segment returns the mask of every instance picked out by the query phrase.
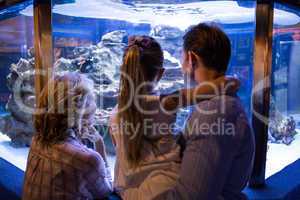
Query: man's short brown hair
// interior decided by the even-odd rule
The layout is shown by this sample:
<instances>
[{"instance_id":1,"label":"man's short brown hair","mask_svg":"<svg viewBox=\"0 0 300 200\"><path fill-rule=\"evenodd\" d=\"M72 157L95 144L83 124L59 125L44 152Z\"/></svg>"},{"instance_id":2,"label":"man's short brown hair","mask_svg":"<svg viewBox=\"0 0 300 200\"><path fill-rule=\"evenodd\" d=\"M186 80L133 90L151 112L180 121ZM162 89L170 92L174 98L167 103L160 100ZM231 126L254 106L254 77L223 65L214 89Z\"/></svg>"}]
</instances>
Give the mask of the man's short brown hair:
<instances>
[{"instance_id":1,"label":"man's short brown hair","mask_svg":"<svg viewBox=\"0 0 300 200\"><path fill-rule=\"evenodd\" d=\"M190 28L187 32L183 38L184 40L184 50L193 52L200 57L203 63L206 67L218 71L216 72L225 73L227 69L231 55L231 46L230 41L227 35L218 27L214 24L201 23L197 25Z\"/></svg>"}]
</instances>

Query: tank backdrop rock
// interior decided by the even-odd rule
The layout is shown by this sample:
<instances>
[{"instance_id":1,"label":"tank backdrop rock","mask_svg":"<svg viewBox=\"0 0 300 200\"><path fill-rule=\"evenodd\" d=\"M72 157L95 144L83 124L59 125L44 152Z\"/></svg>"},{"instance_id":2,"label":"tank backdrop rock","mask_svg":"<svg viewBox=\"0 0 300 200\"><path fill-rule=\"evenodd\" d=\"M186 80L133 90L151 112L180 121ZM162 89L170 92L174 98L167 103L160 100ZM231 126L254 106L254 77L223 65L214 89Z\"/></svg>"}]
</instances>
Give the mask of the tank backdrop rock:
<instances>
[{"instance_id":1,"label":"tank backdrop rock","mask_svg":"<svg viewBox=\"0 0 300 200\"><path fill-rule=\"evenodd\" d=\"M119 85L120 69L124 50L128 36L126 31L120 30L105 34L97 45L85 47L78 47L74 49L71 58L61 58L56 61L54 65L54 74L63 74L71 71L81 73L87 75L94 83L94 90L97 102L98 108L96 112L96 127L103 133L107 133L107 122L112 108L116 105ZM10 114L0 118L0 131L10 137L13 145L17 147L24 146L29 146L32 137L34 133L33 122L33 111L35 99L34 80L34 52L31 48L28 52L28 59L21 58L18 63L11 65L9 74L7 77L7 85L11 93L6 108ZM183 87L183 77L181 73L181 68L179 60L182 41L183 32L178 29L166 26L156 26L152 28L150 35L157 39L162 45L165 59L164 61L165 73L157 88L162 93L170 93L179 88ZM295 128L295 121L291 118L286 118L279 113L274 106L271 105L269 138L271 142L290 144L293 140L296 133ZM179 115L177 122L180 127L182 126L187 114L184 110ZM108 151L113 153L113 148L109 144ZM32 110L26 108L32 108Z\"/></svg>"},{"instance_id":2,"label":"tank backdrop rock","mask_svg":"<svg viewBox=\"0 0 300 200\"><path fill-rule=\"evenodd\" d=\"M155 25L157 26L153 26L151 32L150 31L150 36L154 37L163 47L164 49L172 55L178 58L181 56L181 51L182 47L183 39L184 32L178 28L165 25Z\"/></svg>"},{"instance_id":3,"label":"tank backdrop rock","mask_svg":"<svg viewBox=\"0 0 300 200\"><path fill-rule=\"evenodd\" d=\"M21 58L17 64L12 64L10 67L10 72L7 78L7 85L11 93L8 101L6 105L6 108L10 115L6 115L0 118L0 131L10 137L12 142L12 145L17 147L22 146L26 146L30 145L31 139L34 132L33 125L32 114L34 110L35 97L34 82L34 59L30 58L27 60Z\"/></svg>"},{"instance_id":4,"label":"tank backdrop rock","mask_svg":"<svg viewBox=\"0 0 300 200\"><path fill-rule=\"evenodd\" d=\"M108 33L103 36L98 44L85 47L78 47L73 50L72 58L59 58L54 65L54 74L63 74L70 71L85 74L94 82L94 90L97 102L98 108L96 112L96 125L101 132L106 133L107 126L107 122L111 109L116 105L118 92L120 72L120 66L122 62L123 54L128 37L127 31L120 30ZM34 82L34 53L32 48L28 52L28 59L21 58L17 64L12 64L10 68L10 72L7 78L7 84L11 94L6 106L7 111L11 114L0 118L0 131L10 137L13 145L18 147L25 146L29 146L32 137L34 133L32 112L27 112L24 107L34 108L35 97ZM180 69L180 62L169 51L172 47L179 49L179 45L172 46L172 44L167 45L167 41L172 42L172 38L175 40L176 31L171 33L168 26L165 31L161 28L158 36L161 37L161 41L165 40L163 44L168 48L164 48L166 73L157 89L163 92L171 92L183 86L183 80ZM113 151L111 148L107 151Z\"/></svg>"},{"instance_id":5,"label":"tank backdrop rock","mask_svg":"<svg viewBox=\"0 0 300 200\"><path fill-rule=\"evenodd\" d=\"M296 122L292 116L287 116L287 117L283 115L276 109L275 102L271 101L270 109L270 113L269 118L270 116L269 131L269 141L273 143L280 143L288 145L292 143L296 134L298 134L296 128Z\"/></svg>"}]
</instances>

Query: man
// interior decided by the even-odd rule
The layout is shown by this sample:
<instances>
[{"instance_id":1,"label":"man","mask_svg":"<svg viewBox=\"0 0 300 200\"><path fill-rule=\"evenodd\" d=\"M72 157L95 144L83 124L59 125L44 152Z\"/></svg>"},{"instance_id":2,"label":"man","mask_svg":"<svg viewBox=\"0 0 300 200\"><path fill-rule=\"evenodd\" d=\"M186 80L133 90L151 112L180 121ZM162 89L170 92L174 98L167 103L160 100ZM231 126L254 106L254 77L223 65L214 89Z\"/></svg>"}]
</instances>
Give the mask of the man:
<instances>
[{"instance_id":1,"label":"man","mask_svg":"<svg viewBox=\"0 0 300 200\"><path fill-rule=\"evenodd\" d=\"M222 95L222 93L211 99L200 103L194 107L185 127L184 134L186 145L183 155L180 174L176 186L156 198L156 199L211 200L240 200L248 198L242 192L247 183L252 167L254 152L254 140L252 132L242 105L236 94L228 95ZM216 26L202 23L191 28L184 37L183 72L198 84L204 84L209 81L225 75L231 54L230 42L225 33Z\"/></svg>"}]
</instances>

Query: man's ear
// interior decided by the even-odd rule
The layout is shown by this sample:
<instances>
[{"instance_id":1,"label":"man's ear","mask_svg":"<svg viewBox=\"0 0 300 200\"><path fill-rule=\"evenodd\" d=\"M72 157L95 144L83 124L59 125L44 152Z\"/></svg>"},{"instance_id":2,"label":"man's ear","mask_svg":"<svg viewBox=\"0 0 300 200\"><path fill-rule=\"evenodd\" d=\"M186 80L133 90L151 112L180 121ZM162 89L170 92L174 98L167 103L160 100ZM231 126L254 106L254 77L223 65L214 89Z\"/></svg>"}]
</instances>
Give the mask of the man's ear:
<instances>
[{"instance_id":1,"label":"man's ear","mask_svg":"<svg viewBox=\"0 0 300 200\"><path fill-rule=\"evenodd\" d=\"M160 68L158 72L157 78L156 81L159 82L163 75L165 70L164 68Z\"/></svg>"},{"instance_id":2,"label":"man's ear","mask_svg":"<svg viewBox=\"0 0 300 200\"><path fill-rule=\"evenodd\" d=\"M189 57L191 64L193 70L195 70L197 65L197 63L202 62L198 55L192 51L189 51Z\"/></svg>"},{"instance_id":3,"label":"man's ear","mask_svg":"<svg viewBox=\"0 0 300 200\"><path fill-rule=\"evenodd\" d=\"M193 59L193 53L190 51L189 50L187 55L188 63L188 71L191 72L192 72L194 67L193 64L194 66Z\"/></svg>"},{"instance_id":4,"label":"man's ear","mask_svg":"<svg viewBox=\"0 0 300 200\"><path fill-rule=\"evenodd\" d=\"M188 51L188 62L189 66L192 66L193 65L192 56L192 52L190 51Z\"/></svg>"}]
</instances>

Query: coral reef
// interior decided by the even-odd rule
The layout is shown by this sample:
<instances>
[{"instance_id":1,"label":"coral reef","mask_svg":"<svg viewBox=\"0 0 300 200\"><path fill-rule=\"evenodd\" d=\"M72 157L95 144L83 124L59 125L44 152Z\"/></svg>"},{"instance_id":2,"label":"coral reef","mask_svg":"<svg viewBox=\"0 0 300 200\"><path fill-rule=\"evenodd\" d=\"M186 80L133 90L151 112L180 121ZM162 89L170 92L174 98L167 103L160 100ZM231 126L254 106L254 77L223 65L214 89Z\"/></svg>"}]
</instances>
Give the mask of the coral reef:
<instances>
[{"instance_id":1,"label":"coral reef","mask_svg":"<svg viewBox=\"0 0 300 200\"><path fill-rule=\"evenodd\" d=\"M274 101L271 101L270 112L270 117L269 115L270 120L269 127L269 141L273 143L280 143L288 145L291 144L294 139L294 137L297 133L296 128L296 123L293 117L291 116L286 117L281 114L276 108Z\"/></svg>"},{"instance_id":2,"label":"coral reef","mask_svg":"<svg viewBox=\"0 0 300 200\"><path fill-rule=\"evenodd\" d=\"M10 115L6 115L0 118L0 131L4 133L10 137L13 145L18 147L19 146L26 146L30 145L32 135L34 133L32 116L33 110L24 108L34 108L35 99L34 82L34 60L35 59L31 58L27 60L21 58L17 64L12 64L10 68L10 73L7 77L7 85L11 93L8 101L6 105L6 108Z\"/></svg>"},{"instance_id":3,"label":"coral reef","mask_svg":"<svg viewBox=\"0 0 300 200\"><path fill-rule=\"evenodd\" d=\"M152 27L150 34L150 36L154 37L160 43L164 49L165 50L175 57L179 58L181 55L182 44L183 40L182 38L184 34L184 32L178 28L170 26L164 25L159 25Z\"/></svg>"},{"instance_id":4,"label":"coral reef","mask_svg":"<svg viewBox=\"0 0 300 200\"><path fill-rule=\"evenodd\" d=\"M117 98L119 82L119 71L122 61L124 48L125 48L128 35L126 31L119 30L108 33L103 36L98 44L85 47L78 47L73 50L73 54L71 58L59 58L54 65L54 74L62 74L66 72L73 71L85 74L94 82L94 90L98 107L96 119L98 129L106 134L107 122L111 109L117 104ZM32 118L32 112L25 108L34 108L35 97L34 82L34 53L32 48L28 52L28 59L21 58L17 64L12 64L10 68L10 72L7 78L7 85L11 92L9 100L6 107L10 114L0 118L0 131L9 136L14 146L28 146L34 133ZM180 62L169 53L168 49L164 49L165 59L165 63L166 72L157 90L164 92L170 92L178 88L182 87L183 80L180 69ZM162 27L160 31L155 34L160 36L165 45L169 39L176 37L176 33L171 33L168 28L164 31ZM113 151L111 148L107 151Z\"/></svg>"},{"instance_id":5,"label":"coral reef","mask_svg":"<svg viewBox=\"0 0 300 200\"><path fill-rule=\"evenodd\" d=\"M119 71L128 35L126 31L121 30L108 33L103 36L98 44L85 47L78 47L73 49L73 55L67 58L62 57L57 60L54 65L54 73L58 74L62 74L66 72L73 71L85 74L94 82L94 90L98 107L96 114L96 126L103 134L107 133L107 123L111 109L117 104L117 99L120 73ZM11 114L0 117L0 131L10 137L14 146L29 146L32 137L34 133L32 114L34 110L35 95L34 82L34 53L33 49L29 49L27 59L21 58L17 64L12 64L10 68L10 72L7 78L7 85L11 93L10 97L6 105L6 109ZM162 45L165 59L164 61L165 73L157 88L162 93L169 93L183 86L183 78L181 72L180 62L174 57L179 57L183 33L178 29L162 25L153 27L150 35L157 39ZM271 105L269 132L269 141L277 143L290 144L294 139L295 134L297 134L295 120L291 117L285 117L277 110L273 101ZM178 116L177 124L181 127L186 116L186 110L183 110ZM113 152L110 144L107 151Z\"/></svg>"}]
</instances>

